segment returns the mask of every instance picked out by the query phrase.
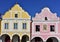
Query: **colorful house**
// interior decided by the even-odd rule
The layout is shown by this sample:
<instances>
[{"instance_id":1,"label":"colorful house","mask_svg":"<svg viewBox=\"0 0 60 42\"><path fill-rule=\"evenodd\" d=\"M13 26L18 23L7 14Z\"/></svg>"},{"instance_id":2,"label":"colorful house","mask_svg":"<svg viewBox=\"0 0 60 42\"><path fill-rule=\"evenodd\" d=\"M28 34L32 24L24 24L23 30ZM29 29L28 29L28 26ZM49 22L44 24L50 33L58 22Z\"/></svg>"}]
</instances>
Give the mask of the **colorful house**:
<instances>
[{"instance_id":1,"label":"colorful house","mask_svg":"<svg viewBox=\"0 0 60 42\"><path fill-rule=\"evenodd\" d=\"M15 5L2 16L2 19L0 19L0 41L3 42L60 42L60 18L56 16L58 15L56 13L52 13L49 8L46 7L42 9L43 10L39 13L36 13L35 17L32 18L32 22L31 20L31 16L25 11L21 8L19 4L16 3Z\"/></svg>"},{"instance_id":2,"label":"colorful house","mask_svg":"<svg viewBox=\"0 0 60 42\"><path fill-rule=\"evenodd\" d=\"M1 36L0 34L2 42L30 42L30 24L31 20L30 22L31 16L18 5L20 4L15 4L13 7L2 16L1 27Z\"/></svg>"},{"instance_id":3,"label":"colorful house","mask_svg":"<svg viewBox=\"0 0 60 42\"><path fill-rule=\"evenodd\" d=\"M44 7L40 13L36 13L35 17L32 18L33 23L32 21L32 27L31 38L31 42L60 42L60 21L59 16L58 18L56 13L52 13L49 8L45 7L45 9Z\"/></svg>"}]
</instances>

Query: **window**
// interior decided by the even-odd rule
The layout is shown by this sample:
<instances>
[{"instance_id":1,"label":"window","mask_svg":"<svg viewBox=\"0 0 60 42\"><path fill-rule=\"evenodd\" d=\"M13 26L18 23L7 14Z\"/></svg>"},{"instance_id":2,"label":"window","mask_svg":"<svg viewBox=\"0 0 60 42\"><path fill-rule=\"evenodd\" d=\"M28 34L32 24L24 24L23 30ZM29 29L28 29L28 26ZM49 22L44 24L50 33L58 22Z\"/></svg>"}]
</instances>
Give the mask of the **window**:
<instances>
[{"instance_id":1,"label":"window","mask_svg":"<svg viewBox=\"0 0 60 42\"><path fill-rule=\"evenodd\" d=\"M36 32L39 31L40 31L40 25L36 25Z\"/></svg>"},{"instance_id":2,"label":"window","mask_svg":"<svg viewBox=\"0 0 60 42\"><path fill-rule=\"evenodd\" d=\"M15 14L15 18L18 18L18 14Z\"/></svg>"},{"instance_id":3,"label":"window","mask_svg":"<svg viewBox=\"0 0 60 42\"><path fill-rule=\"evenodd\" d=\"M24 23L23 24L23 29L26 29L26 25L28 24Z\"/></svg>"},{"instance_id":4,"label":"window","mask_svg":"<svg viewBox=\"0 0 60 42\"><path fill-rule=\"evenodd\" d=\"M48 20L46 16L45 19L46 20Z\"/></svg>"},{"instance_id":5,"label":"window","mask_svg":"<svg viewBox=\"0 0 60 42\"><path fill-rule=\"evenodd\" d=\"M55 31L55 26L54 25L50 25L50 31L53 32Z\"/></svg>"},{"instance_id":6,"label":"window","mask_svg":"<svg viewBox=\"0 0 60 42\"><path fill-rule=\"evenodd\" d=\"M47 25L45 23L43 26L43 30L47 30Z\"/></svg>"},{"instance_id":7,"label":"window","mask_svg":"<svg viewBox=\"0 0 60 42\"><path fill-rule=\"evenodd\" d=\"M5 23L5 29L8 29L8 23Z\"/></svg>"},{"instance_id":8,"label":"window","mask_svg":"<svg viewBox=\"0 0 60 42\"><path fill-rule=\"evenodd\" d=\"M17 29L18 28L18 24L16 23L14 23L14 29Z\"/></svg>"}]
</instances>

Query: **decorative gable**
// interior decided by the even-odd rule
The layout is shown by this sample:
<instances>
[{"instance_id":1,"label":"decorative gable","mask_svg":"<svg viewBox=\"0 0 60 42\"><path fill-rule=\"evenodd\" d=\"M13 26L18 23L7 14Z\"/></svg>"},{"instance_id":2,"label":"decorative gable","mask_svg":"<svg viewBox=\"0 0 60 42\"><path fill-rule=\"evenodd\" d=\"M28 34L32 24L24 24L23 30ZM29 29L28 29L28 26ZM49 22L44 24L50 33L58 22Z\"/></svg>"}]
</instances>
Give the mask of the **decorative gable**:
<instances>
[{"instance_id":1,"label":"decorative gable","mask_svg":"<svg viewBox=\"0 0 60 42\"><path fill-rule=\"evenodd\" d=\"M30 19L30 15L25 11L17 4L16 4L11 8L12 9L8 11L3 15L3 19L14 19L15 18L15 14L18 14L18 18L21 19Z\"/></svg>"},{"instance_id":2,"label":"decorative gable","mask_svg":"<svg viewBox=\"0 0 60 42\"><path fill-rule=\"evenodd\" d=\"M41 13L36 13L35 17L33 17L33 20L39 20L37 21L42 20L40 21L45 20L59 20L59 16L58 18L56 13L52 13L49 8L45 7L46 8L42 9Z\"/></svg>"}]
</instances>

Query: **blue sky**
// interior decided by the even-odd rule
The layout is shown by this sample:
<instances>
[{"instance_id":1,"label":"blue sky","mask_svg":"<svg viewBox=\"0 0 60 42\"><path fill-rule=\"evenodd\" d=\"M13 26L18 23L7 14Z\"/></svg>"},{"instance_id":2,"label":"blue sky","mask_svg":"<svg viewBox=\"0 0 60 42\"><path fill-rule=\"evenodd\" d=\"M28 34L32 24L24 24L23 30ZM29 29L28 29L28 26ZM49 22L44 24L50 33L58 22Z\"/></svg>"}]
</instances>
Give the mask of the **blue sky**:
<instances>
[{"instance_id":1,"label":"blue sky","mask_svg":"<svg viewBox=\"0 0 60 42\"><path fill-rule=\"evenodd\" d=\"M60 0L0 0L0 14L3 14L16 4L16 2L26 11L33 17L36 15L34 14L38 12L39 13L41 12L41 8L42 9L45 7L51 8L50 9L53 13L57 13L57 16L60 16Z\"/></svg>"}]
</instances>

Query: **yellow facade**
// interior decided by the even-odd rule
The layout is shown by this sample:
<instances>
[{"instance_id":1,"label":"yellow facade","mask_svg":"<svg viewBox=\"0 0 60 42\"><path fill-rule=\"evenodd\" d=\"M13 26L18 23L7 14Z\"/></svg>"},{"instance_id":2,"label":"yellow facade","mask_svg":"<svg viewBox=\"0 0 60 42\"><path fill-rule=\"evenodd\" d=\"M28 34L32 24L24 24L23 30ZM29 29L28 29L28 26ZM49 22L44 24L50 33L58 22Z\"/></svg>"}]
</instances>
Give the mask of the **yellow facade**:
<instances>
[{"instance_id":1,"label":"yellow facade","mask_svg":"<svg viewBox=\"0 0 60 42\"><path fill-rule=\"evenodd\" d=\"M14 17L16 13L18 13L18 18L30 18L30 17L27 12L24 11L18 4L16 4L11 8L11 10L7 11L3 17L3 18L16 18ZM16 11L14 12L14 11ZM17 12L15 13L15 12ZM12 14L12 15L11 14Z\"/></svg>"},{"instance_id":2,"label":"yellow facade","mask_svg":"<svg viewBox=\"0 0 60 42\"><path fill-rule=\"evenodd\" d=\"M18 4L15 4L9 11L6 12L2 17L2 22L1 23L3 24L1 25L2 26L0 29L0 30L2 29L2 31L0 31L1 32L1 37L3 35L6 34L10 36L10 39L12 39L14 35L17 34L20 37L21 40L23 36L26 35L29 36L29 40L30 40L30 19L31 18L30 15L25 11ZM27 23L27 29L24 30L22 29L22 31L19 31L19 29L18 30L12 30L14 28L14 25L12 23L19 23L22 24L22 23ZM9 27L9 30L8 29L4 29L4 26L3 25L4 25L4 23L9 23L10 27ZM18 18L15 18L15 14L18 14ZM23 20L18 20L18 19L23 19ZM27 19L28 21L24 20ZM9 20L9 19L12 19L12 20ZM13 26L12 28L11 26ZM22 26L22 25L19 25ZM8 20L7 19L8 19ZM15 19L15 20L14 20ZM10 28L11 27L11 28ZM21 29L21 28L20 28ZM10 31L9 31L10 30ZM21 42L21 41L20 42Z\"/></svg>"}]
</instances>

